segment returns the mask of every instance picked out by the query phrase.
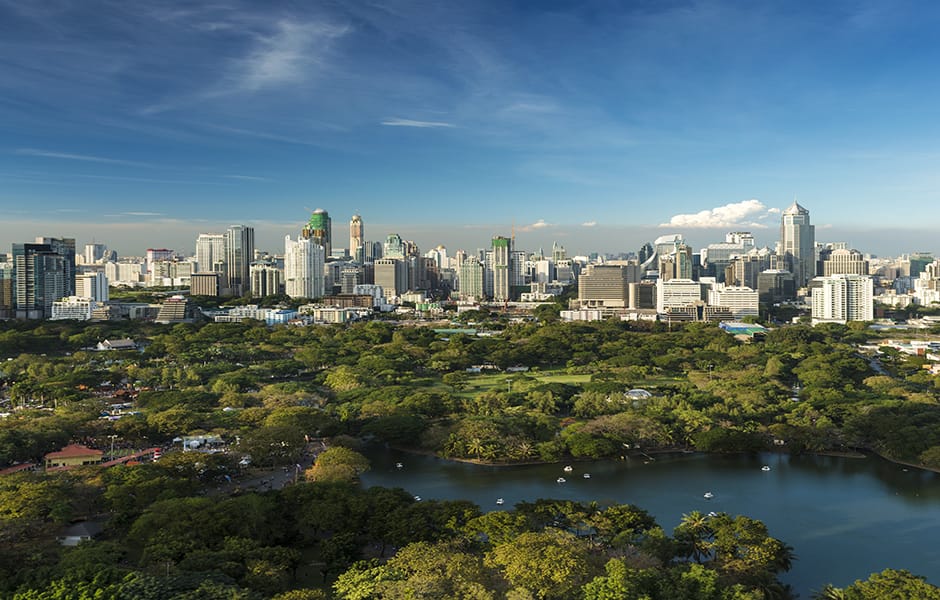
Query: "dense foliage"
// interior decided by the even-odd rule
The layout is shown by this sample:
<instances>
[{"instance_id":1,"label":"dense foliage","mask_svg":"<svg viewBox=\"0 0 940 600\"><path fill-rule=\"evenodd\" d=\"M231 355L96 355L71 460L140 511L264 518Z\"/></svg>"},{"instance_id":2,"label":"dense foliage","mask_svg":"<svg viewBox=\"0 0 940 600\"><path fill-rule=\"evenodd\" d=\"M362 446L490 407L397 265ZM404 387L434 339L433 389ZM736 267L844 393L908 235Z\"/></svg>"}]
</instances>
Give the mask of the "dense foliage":
<instances>
[{"instance_id":1,"label":"dense foliage","mask_svg":"<svg viewBox=\"0 0 940 600\"><path fill-rule=\"evenodd\" d=\"M215 454L169 452L156 464L48 473L21 473L0 478L0 592L14 598L306 598L335 597L596 598L746 598L787 597L775 576L789 567L790 550L747 517L689 515L669 537L639 508L586 506L546 501L485 515L468 502L417 502L401 490L358 490L352 482L367 466L354 450L359 438L461 459L502 462L618 456L679 448L718 452L780 448L795 453L868 448L895 459L940 467L940 380L923 369L923 359L887 350L865 355L857 344L878 342L858 326L788 327L771 331L762 342L742 343L712 325L691 324L669 330L655 323L560 323L546 310L543 320L513 323L483 312L472 317L492 335L480 336L378 322L338 326L269 328L258 322L164 325L130 322L84 325L72 323L0 323L0 412L0 467L35 460L73 440L120 454L155 446L173 447L181 435L219 436L232 452ZM231 494L233 484L253 475L238 458L249 455L252 469L292 467L314 440L327 439L331 446L305 475L308 482L272 492ZM107 522L102 541L64 550L54 542L60 528L83 518ZM100 340L124 337L138 341L141 351L97 352L88 349ZM862 598L882 580L827 591Z\"/></svg>"}]
</instances>

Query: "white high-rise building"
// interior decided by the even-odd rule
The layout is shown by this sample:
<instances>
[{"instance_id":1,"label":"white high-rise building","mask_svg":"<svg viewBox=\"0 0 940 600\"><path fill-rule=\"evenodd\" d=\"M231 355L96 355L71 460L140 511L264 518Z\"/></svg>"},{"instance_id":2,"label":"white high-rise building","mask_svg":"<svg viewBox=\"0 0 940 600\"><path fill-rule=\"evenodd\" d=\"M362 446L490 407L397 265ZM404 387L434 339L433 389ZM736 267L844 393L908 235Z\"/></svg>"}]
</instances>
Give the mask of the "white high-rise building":
<instances>
[{"instance_id":1,"label":"white high-rise building","mask_svg":"<svg viewBox=\"0 0 940 600\"><path fill-rule=\"evenodd\" d=\"M84 245L84 264L94 264L104 259L107 250L106 245L97 243L92 243Z\"/></svg>"},{"instance_id":2,"label":"white high-rise building","mask_svg":"<svg viewBox=\"0 0 940 600\"><path fill-rule=\"evenodd\" d=\"M472 256L465 259L458 268L459 299L467 301L478 301L483 298L484 292L484 267L478 258Z\"/></svg>"},{"instance_id":3,"label":"white high-rise building","mask_svg":"<svg viewBox=\"0 0 940 600\"><path fill-rule=\"evenodd\" d=\"M109 299L109 286L107 276L102 272L80 274L76 278L76 296L91 299L100 302L107 302Z\"/></svg>"},{"instance_id":4,"label":"white high-rise building","mask_svg":"<svg viewBox=\"0 0 940 600\"><path fill-rule=\"evenodd\" d=\"M325 261L325 253L324 248L308 239L300 239L294 242L288 234L285 238L284 272L285 286L285 293L292 298L322 298L324 294L325 277L324 273Z\"/></svg>"},{"instance_id":5,"label":"white high-rise building","mask_svg":"<svg viewBox=\"0 0 940 600\"><path fill-rule=\"evenodd\" d=\"M840 274L814 279L820 285L812 290L812 320L813 324L825 322L845 323L851 321L873 321L873 281L870 276L847 274Z\"/></svg>"}]
</instances>

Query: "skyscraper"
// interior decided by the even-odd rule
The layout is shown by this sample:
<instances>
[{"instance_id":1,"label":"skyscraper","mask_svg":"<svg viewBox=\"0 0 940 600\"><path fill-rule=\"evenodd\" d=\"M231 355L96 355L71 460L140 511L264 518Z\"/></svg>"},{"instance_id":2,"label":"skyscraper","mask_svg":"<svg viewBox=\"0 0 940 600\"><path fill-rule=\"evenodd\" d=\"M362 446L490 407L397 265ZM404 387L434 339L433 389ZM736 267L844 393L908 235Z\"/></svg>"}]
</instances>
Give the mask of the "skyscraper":
<instances>
[{"instance_id":1,"label":"skyscraper","mask_svg":"<svg viewBox=\"0 0 940 600\"><path fill-rule=\"evenodd\" d=\"M241 296L250 292L250 267L254 254L254 231L253 227L242 225L231 225L225 235L225 239L227 295Z\"/></svg>"},{"instance_id":2,"label":"skyscraper","mask_svg":"<svg viewBox=\"0 0 940 600\"><path fill-rule=\"evenodd\" d=\"M493 299L497 302L508 302L511 298L511 268L512 244L510 239L502 236L498 236L492 239L492 262L490 266L493 274Z\"/></svg>"},{"instance_id":3,"label":"skyscraper","mask_svg":"<svg viewBox=\"0 0 940 600\"><path fill-rule=\"evenodd\" d=\"M301 238L310 240L315 244L323 247L324 251L326 257L330 257L332 252L331 233L331 221L328 212L318 207L311 215L307 224L303 229L301 233Z\"/></svg>"},{"instance_id":4,"label":"skyscraper","mask_svg":"<svg viewBox=\"0 0 940 600\"><path fill-rule=\"evenodd\" d=\"M794 276L794 280L797 287L805 287L810 279L816 276L815 241L815 228L810 223L809 211L795 202L782 213L781 223L780 246L778 253L782 256L789 269Z\"/></svg>"},{"instance_id":5,"label":"skyscraper","mask_svg":"<svg viewBox=\"0 0 940 600\"><path fill-rule=\"evenodd\" d=\"M364 225L361 216L357 214L352 217L350 224L350 229L349 254L352 259L358 262L364 262L362 250L364 242Z\"/></svg>"},{"instance_id":6,"label":"skyscraper","mask_svg":"<svg viewBox=\"0 0 940 600\"><path fill-rule=\"evenodd\" d=\"M206 273L211 272L217 272L222 273L225 269L224 265L226 260L225 247L225 234L219 234L203 233L198 236L196 243L196 259L198 266L198 272Z\"/></svg>"},{"instance_id":7,"label":"skyscraper","mask_svg":"<svg viewBox=\"0 0 940 600\"><path fill-rule=\"evenodd\" d=\"M14 297L15 317L19 319L42 319L52 317L52 302L67 296L74 295L74 270L70 272L67 258L55 250L51 244L41 243L25 243L12 245L14 276ZM71 259L74 261L74 250ZM71 273L71 284L68 280Z\"/></svg>"},{"instance_id":8,"label":"skyscraper","mask_svg":"<svg viewBox=\"0 0 940 600\"><path fill-rule=\"evenodd\" d=\"M310 239L303 238L293 241L288 234L285 238L284 272L285 280L285 293L292 298L322 298L324 294L324 278L325 255L324 248Z\"/></svg>"},{"instance_id":9,"label":"skyscraper","mask_svg":"<svg viewBox=\"0 0 940 600\"><path fill-rule=\"evenodd\" d=\"M75 294L76 260L76 247L74 238L35 237L35 243L49 245L53 251L63 257L65 261L64 267L65 279L65 291L64 296L70 296Z\"/></svg>"}]
</instances>

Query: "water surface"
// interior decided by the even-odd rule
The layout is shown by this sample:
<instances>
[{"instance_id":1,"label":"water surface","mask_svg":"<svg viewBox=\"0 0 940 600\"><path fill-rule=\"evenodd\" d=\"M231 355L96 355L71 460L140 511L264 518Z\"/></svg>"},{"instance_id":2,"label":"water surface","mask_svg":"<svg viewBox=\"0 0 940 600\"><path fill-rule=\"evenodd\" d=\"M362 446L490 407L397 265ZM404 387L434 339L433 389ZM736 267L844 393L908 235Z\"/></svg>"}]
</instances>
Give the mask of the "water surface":
<instances>
[{"instance_id":1,"label":"water surface","mask_svg":"<svg viewBox=\"0 0 940 600\"><path fill-rule=\"evenodd\" d=\"M486 511L511 508L516 502L552 498L607 504L631 503L648 510L669 533L680 521L682 514L693 510L742 514L764 521L772 535L792 545L798 558L792 570L781 577L806 599L828 582L840 587L886 568L906 569L940 585L940 475L902 467L875 457L861 459L821 456L791 456L783 454L733 455L682 454L657 457L651 462L635 459L571 463L573 472L563 472L561 464L497 467L460 463L384 449L367 451L373 467L361 477L365 486L401 487L425 499L464 499L473 501ZM504 506L496 505L496 498L504 498ZM710 500L703 497L705 491L714 494ZM566 483L556 483L557 477L565 477ZM771 471L761 471L763 464L771 467Z\"/></svg>"}]
</instances>

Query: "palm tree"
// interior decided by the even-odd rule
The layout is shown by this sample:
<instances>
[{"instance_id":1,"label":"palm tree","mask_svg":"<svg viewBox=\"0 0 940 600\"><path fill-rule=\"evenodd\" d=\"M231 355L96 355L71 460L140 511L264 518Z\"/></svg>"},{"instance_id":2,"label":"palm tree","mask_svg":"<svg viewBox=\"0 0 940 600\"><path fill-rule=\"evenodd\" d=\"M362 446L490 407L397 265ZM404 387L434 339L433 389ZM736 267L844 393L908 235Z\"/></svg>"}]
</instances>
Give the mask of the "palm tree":
<instances>
[{"instance_id":1,"label":"palm tree","mask_svg":"<svg viewBox=\"0 0 940 600\"><path fill-rule=\"evenodd\" d=\"M816 600L847 600L843 590L835 587L828 583L821 591L816 593L813 597Z\"/></svg>"},{"instance_id":2,"label":"palm tree","mask_svg":"<svg viewBox=\"0 0 940 600\"><path fill-rule=\"evenodd\" d=\"M709 522L711 518L697 510L683 515L679 525L674 530L675 539L680 543L681 551L688 557L697 562L702 562L711 555L711 543L714 532Z\"/></svg>"}]
</instances>

